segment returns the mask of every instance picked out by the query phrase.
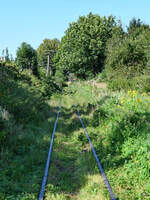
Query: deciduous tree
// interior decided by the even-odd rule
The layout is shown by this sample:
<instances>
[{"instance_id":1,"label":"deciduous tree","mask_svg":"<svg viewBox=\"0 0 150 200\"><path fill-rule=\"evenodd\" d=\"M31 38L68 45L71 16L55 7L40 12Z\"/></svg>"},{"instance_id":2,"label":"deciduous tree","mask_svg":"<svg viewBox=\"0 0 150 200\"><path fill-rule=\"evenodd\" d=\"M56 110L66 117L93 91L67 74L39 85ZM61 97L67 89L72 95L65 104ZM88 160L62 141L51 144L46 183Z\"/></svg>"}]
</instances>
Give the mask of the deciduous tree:
<instances>
[{"instance_id":1,"label":"deciduous tree","mask_svg":"<svg viewBox=\"0 0 150 200\"><path fill-rule=\"evenodd\" d=\"M69 72L75 73L79 77L86 78L97 74L97 73L102 71L104 65L105 57L105 49L107 40L111 37L113 32L117 25L113 16L105 17L101 17L98 15L93 15L91 12L87 17L85 16L79 17L78 22L72 22L67 30L65 35L62 39L60 47L55 57L55 61L57 69L61 69L64 73Z\"/></svg>"},{"instance_id":2,"label":"deciduous tree","mask_svg":"<svg viewBox=\"0 0 150 200\"><path fill-rule=\"evenodd\" d=\"M17 50L16 64L22 69L28 69L32 70L33 74L36 75L37 75L37 55L36 50L35 50L31 47L32 46L26 43L24 41L19 48Z\"/></svg>"},{"instance_id":3,"label":"deciduous tree","mask_svg":"<svg viewBox=\"0 0 150 200\"><path fill-rule=\"evenodd\" d=\"M51 39L44 39L42 43L40 45L37 50L38 62L39 66L46 67L47 67L47 76L49 75L50 69L51 68L53 76L55 72L55 66L54 68L53 62L52 60L58 49L60 43L58 39L54 38L56 39L49 40Z\"/></svg>"}]
</instances>

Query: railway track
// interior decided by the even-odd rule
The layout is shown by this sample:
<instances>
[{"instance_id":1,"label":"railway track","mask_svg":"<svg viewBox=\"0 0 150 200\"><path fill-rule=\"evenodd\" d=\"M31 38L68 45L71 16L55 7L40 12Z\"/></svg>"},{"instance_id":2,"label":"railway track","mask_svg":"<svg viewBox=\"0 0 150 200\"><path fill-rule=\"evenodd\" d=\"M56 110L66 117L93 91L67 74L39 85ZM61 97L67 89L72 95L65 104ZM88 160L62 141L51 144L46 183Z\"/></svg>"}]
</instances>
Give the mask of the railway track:
<instances>
[{"instance_id":1,"label":"railway track","mask_svg":"<svg viewBox=\"0 0 150 200\"><path fill-rule=\"evenodd\" d=\"M57 113L56 118L54 125L54 126L50 143L49 150L46 163L45 169L42 182L41 187L38 198L38 200L43 200L44 198L45 190L48 174L48 173L50 166L51 162L51 158L53 147L54 138L59 116L60 114L62 102L62 98L61 96L60 102ZM97 155L91 140L89 136L83 121L81 117L80 113L77 108L77 105L75 105L76 113L80 122L82 127L83 127L85 133L88 141L90 145L92 151L98 166L100 173L102 176L104 180L104 182L110 195L111 200L118 200L115 197L109 182L107 178L103 168Z\"/></svg>"}]
</instances>

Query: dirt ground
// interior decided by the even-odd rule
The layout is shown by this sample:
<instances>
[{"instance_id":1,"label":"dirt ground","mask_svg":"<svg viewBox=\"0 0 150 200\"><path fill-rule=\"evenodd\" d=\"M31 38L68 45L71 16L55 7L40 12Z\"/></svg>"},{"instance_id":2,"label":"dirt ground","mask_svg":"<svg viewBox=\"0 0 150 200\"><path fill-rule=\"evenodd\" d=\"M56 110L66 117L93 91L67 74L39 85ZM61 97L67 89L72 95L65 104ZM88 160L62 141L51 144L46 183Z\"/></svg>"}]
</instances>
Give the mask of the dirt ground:
<instances>
[{"instance_id":1,"label":"dirt ground","mask_svg":"<svg viewBox=\"0 0 150 200\"><path fill-rule=\"evenodd\" d=\"M103 89L107 88L107 84L103 82L101 83L94 82L93 85L94 86L96 86L98 88L105 88Z\"/></svg>"}]
</instances>

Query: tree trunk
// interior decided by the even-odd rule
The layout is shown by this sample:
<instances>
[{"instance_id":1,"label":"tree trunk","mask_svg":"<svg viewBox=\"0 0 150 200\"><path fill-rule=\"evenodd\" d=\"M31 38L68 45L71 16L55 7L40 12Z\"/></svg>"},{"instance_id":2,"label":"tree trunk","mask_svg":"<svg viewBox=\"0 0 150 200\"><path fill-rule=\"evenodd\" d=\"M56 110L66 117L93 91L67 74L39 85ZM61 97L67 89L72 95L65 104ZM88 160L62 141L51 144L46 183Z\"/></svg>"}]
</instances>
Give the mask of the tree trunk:
<instances>
[{"instance_id":1,"label":"tree trunk","mask_svg":"<svg viewBox=\"0 0 150 200\"><path fill-rule=\"evenodd\" d=\"M47 67L46 77L49 77L50 71L50 56L48 54Z\"/></svg>"}]
</instances>

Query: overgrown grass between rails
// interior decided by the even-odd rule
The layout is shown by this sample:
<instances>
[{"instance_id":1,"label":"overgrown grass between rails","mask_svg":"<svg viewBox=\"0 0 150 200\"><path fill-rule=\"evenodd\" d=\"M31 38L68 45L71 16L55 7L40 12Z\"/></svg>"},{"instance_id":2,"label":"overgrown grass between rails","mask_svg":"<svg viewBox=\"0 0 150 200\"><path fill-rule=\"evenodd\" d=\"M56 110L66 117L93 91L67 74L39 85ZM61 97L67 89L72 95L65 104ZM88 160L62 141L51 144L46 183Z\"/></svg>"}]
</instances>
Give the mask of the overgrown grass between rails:
<instances>
[{"instance_id":1,"label":"overgrown grass between rails","mask_svg":"<svg viewBox=\"0 0 150 200\"><path fill-rule=\"evenodd\" d=\"M98 187L104 188L103 193L104 191L108 195L105 188L100 176L97 171L95 172L96 163L91 151L90 152L90 148L84 148L81 143L78 137L82 130L80 122L76 114L76 111L73 106L72 98L71 96L69 102L68 100L69 97L65 95L63 98L62 109L58 123L53 150L51 166L49 173L48 181L46 191L46 200L51 199L57 200L64 199L62 200L81 199L79 200L86 199L101 199L105 199L104 195L98 191ZM93 175L95 177L93 180Z\"/></svg>"}]
</instances>

